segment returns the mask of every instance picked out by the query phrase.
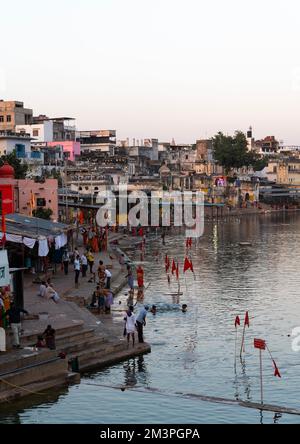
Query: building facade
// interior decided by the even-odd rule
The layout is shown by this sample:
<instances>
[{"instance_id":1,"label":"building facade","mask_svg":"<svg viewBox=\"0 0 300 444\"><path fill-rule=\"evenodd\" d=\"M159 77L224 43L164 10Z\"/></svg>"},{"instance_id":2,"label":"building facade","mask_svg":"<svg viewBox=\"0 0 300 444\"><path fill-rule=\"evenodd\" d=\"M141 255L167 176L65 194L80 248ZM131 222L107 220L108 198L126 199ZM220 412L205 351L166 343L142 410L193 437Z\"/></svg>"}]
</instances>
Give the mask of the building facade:
<instances>
[{"instance_id":1,"label":"building facade","mask_svg":"<svg viewBox=\"0 0 300 444\"><path fill-rule=\"evenodd\" d=\"M53 221L58 221L58 183L56 179L47 179L40 182L28 179L15 179L14 174L14 170L9 164L4 164L0 169L0 199L3 207L1 207L5 214L18 213L31 216L31 210L41 208L46 209L50 208L53 212L52 217Z\"/></svg>"},{"instance_id":2,"label":"building facade","mask_svg":"<svg viewBox=\"0 0 300 444\"><path fill-rule=\"evenodd\" d=\"M0 100L0 131L15 131L17 125L27 125L32 123L33 113L32 109L28 109L24 108L23 102L17 101L6 101Z\"/></svg>"}]
</instances>

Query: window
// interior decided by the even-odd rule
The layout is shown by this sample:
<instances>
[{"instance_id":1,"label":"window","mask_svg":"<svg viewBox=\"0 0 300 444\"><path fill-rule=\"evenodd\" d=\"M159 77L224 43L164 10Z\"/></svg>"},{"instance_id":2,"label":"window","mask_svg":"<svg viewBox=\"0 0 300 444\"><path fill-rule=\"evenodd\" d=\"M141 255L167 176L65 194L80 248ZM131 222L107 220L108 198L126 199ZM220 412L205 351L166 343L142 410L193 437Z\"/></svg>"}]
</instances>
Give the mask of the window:
<instances>
[{"instance_id":1,"label":"window","mask_svg":"<svg viewBox=\"0 0 300 444\"><path fill-rule=\"evenodd\" d=\"M0 116L0 123L3 123L4 121L4 116Z\"/></svg>"},{"instance_id":2,"label":"window","mask_svg":"<svg viewBox=\"0 0 300 444\"><path fill-rule=\"evenodd\" d=\"M37 207L45 207L46 205L46 200L43 198L37 198L36 203L37 203Z\"/></svg>"},{"instance_id":3,"label":"window","mask_svg":"<svg viewBox=\"0 0 300 444\"><path fill-rule=\"evenodd\" d=\"M33 132L33 137L38 137L39 135L39 130L38 129L34 129Z\"/></svg>"},{"instance_id":4,"label":"window","mask_svg":"<svg viewBox=\"0 0 300 444\"><path fill-rule=\"evenodd\" d=\"M6 121L9 122L11 122L11 115L7 115L6 117Z\"/></svg>"}]
</instances>

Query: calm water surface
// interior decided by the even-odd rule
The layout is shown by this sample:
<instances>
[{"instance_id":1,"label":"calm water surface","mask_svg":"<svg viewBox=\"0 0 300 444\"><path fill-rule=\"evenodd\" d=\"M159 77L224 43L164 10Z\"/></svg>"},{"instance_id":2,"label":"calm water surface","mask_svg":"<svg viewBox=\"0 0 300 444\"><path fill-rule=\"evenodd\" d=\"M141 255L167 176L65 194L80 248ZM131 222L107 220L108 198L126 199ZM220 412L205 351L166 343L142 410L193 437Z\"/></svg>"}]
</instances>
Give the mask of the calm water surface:
<instances>
[{"instance_id":1,"label":"calm water surface","mask_svg":"<svg viewBox=\"0 0 300 444\"><path fill-rule=\"evenodd\" d=\"M274 378L272 364L267 352L264 353L264 392L265 402L285 406L300 408L299 384L300 380L300 353L292 350L291 330L300 325L300 279L299 275L300 253L300 214L295 214L247 217L207 225L204 237L191 250L195 271L195 279L191 273L181 279L182 295L179 300L167 293L176 291L177 286L174 280L169 288L164 270L164 257L166 253L183 263L185 252L185 241L182 235L167 237L166 246L162 247L160 238L148 241L145 271L146 281L150 283L145 296L145 302L158 305L159 309L157 316L149 315L145 338L152 344L152 354L127 361L91 375L85 375L79 385L73 386L62 392L52 393L47 402L36 404L36 398L0 407L0 422L39 423L271 423L300 423L300 417L285 415L280 416L243 408L188 399L172 395L175 391L244 400L260 401L258 352L253 347L253 337L265 338L281 372L282 379ZM243 317L246 310L250 312L250 327L246 332L246 354L243 362L237 361L237 374L234 373L235 317L238 313ZM117 386L124 383L138 388L141 392L128 391L124 392L95 385ZM179 302L188 304L188 311L185 315L176 307ZM159 389L164 393L144 392L145 387ZM252 247L242 247L238 244L242 241L252 242ZM125 296L121 296L117 300L125 301ZM242 331L240 327L239 334L239 344Z\"/></svg>"}]
</instances>

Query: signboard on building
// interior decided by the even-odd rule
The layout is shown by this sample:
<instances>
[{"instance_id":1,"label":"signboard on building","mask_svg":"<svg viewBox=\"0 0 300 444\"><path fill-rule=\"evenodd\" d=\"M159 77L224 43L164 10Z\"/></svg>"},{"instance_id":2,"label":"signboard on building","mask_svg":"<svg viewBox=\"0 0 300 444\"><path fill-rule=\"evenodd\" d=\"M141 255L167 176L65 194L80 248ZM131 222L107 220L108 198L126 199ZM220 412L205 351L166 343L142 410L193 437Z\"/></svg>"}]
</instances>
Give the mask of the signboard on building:
<instances>
[{"instance_id":1,"label":"signboard on building","mask_svg":"<svg viewBox=\"0 0 300 444\"><path fill-rule=\"evenodd\" d=\"M0 287L4 287L10 285L10 281L9 266L7 252L6 250L1 250L0 253Z\"/></svg>"}]
</instances>

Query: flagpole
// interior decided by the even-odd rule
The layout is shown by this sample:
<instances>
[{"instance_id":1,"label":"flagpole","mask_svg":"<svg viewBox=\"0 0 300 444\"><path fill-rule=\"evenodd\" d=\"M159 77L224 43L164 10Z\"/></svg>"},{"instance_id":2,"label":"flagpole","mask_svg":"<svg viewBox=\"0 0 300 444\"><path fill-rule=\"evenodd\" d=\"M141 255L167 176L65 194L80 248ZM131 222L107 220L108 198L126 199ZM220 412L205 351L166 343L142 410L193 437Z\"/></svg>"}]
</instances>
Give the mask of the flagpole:
<instances>
[{"instance_id":1,"label":"flagpole","mask_svg":"<svg viewBox=\"0 0 300 444\"><path fill-rule=\"evenodd\" d=\"M260 380L261 396L261 403L263 406L263 378L262 361L262 351L260 348L259 352L260 362Z\"/></svg>"},{"instance_id":2,"label":"flagpole","mask_svg":"<svg viewBox=\"0 0 300 444\"><path fill-rule=\"evenodd\" d=\"M237 324L235 327L235 357L234 361L235 375L237 372L236 360L237 350Z\"/></svg>"},{"instance_id":3,"label":"flagpole","mask_svg":"<svg viewBox=\"0 0 300 444\"><path fill-rule=\"evenodd\" d=\"M246 325L244 324L242 339L241 347L240 352L240 357L242 357L243 349L245 353L244 343L245 331Z\"/></svg>"},{"instance_id":4,"label":"flagpole","mask_svg":"<svg viewBox=\"0 0 300 444\"><path fill-rule=\"evenodd\" d=\"M240 354L240 357L242 357L242 352L244 351L245 354L245 336L246 324L249 328L249 315L247 311L246 313L244 323L244 325L242 339Z\"/></svg>"}]
</instances>

